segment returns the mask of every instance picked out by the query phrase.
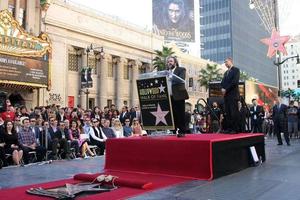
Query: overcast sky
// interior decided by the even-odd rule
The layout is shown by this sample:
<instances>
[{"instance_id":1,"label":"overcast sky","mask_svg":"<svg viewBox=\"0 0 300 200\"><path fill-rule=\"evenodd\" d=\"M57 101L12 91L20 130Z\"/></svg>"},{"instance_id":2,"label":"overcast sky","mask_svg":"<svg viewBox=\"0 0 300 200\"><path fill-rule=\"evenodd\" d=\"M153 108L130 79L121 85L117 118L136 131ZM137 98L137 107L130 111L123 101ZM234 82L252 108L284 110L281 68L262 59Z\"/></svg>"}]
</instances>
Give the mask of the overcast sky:
<instances>
[{"instance_id":1,"label":"overcast sky","mask_svg":"<svg viewBox=\"0 0 300 200\"><path fill-rule=\"evenodd\" d=\"M150 31L151 24L152 0L70 0L68 1L76 2L80 4L85 5L99 11L112 15L119 17L119 18L145 28L146 26ZM300 14L299 10L300 6L300 0L280 0L280 7L279 11L282 20L280 25L281 35L295 35L300 33Z\"/></svg>"}]
</instances>

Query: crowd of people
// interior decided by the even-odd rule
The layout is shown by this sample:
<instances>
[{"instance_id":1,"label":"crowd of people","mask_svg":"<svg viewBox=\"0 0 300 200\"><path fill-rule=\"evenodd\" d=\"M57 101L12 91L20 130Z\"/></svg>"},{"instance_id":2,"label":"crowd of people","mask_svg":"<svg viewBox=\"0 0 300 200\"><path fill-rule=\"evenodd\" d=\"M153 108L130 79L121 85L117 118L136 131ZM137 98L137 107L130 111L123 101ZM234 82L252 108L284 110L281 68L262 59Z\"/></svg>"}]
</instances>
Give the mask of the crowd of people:
<instances>
[{"instance_id":1,"label":"crowd of people","mask_svg":"<svg viewBox=\"0 0 300 200\"><path fill-rule=\"evenodd\" d=\"M7 99L6 106L6 111L1 113L0 120L0 167L12 164L21 166L30 162L37 161L42 161L46 159L71 159L77 157L85 158L89 156L103 155L105 150L105 141L110 138L116 138L140 136L148 133L143 128L141 122L141 114L137 106L129 109L126 105L119 111L114 105L108 106L102 110L97 106L90 110L85 110L78 106L76 108L62 107L58 105L36 107L28 111L25 106L13 107ZM300 106L296 106L294 101L290 101L288 105L283 104L279 97L272 108L268 109L257 104L257 99L252 99L252 105L247 107L238 101L239 132L265 133L266 136L277 136L278 141L278 145L282 145L281 133L284 133L284 137L287 145L290 145L290 138L300 138L299 132L300 128ZM219 133L223 128L225 114L217 102L212 102L212 108L203 113L195 112L186 112L185 117L185 133L204 133L206 132ZM97 152L89 148L92 147L97 147Z\"/></svg>"},{"instance_id":2,"label":"crowd of people","mask_svg":"<svg viewBox=\"0 0 300 200\"><path fill-rule=\"evenodd\" d=\"M287 105L283 103L281 98L278 97L271 108L258 105L257 99L252 99L252 104L247 106L240 101L238 101L238 132L242 133L245 132L259 133L263 133L267 136L271 137L276 136L278 140L278 145L282 145L281 133L283 133L287 144L290 145L290 138L300 138L300 105L297 106L293 100L290 100ZM194 119L191 120L191 127L201 127L201 124L205 124L205 128L209 130L206 132L218 133L223 129L222 125L224 124L224 114L223 109L219 106L217 102L213 102L211 110L207 110L206 116L195 113L192 115ZM205 123L200 123L203 119L207 119Z\"/></svg>"},{"instance_id":3,"label":"crowd of people","mask_svg":"<svg viewBox=\"0 0 300 200\"><path fill-rule=\"evenodd\" d=\"M95 152L99 155L103 155L105 150L105 141L110 138L116 138L140 136L145 133L140 122L141 116L138 107L134 107L130 109L126 106L123 106L121 112L113 105L105 107L103 110L96 106L91 110L85 110L78 106L76 108L62 107L58 105L43 106L28 110L25 106L15 107L7 99L6 104L6 110L0 114L0 167L15 164L21 166L28 163L48 159L54 160L57 159L71 159L77 157L85 158L89 156L95 156ZM93 146L97 148L97 152L89 148Z\"/></svg>"}]
</instances>

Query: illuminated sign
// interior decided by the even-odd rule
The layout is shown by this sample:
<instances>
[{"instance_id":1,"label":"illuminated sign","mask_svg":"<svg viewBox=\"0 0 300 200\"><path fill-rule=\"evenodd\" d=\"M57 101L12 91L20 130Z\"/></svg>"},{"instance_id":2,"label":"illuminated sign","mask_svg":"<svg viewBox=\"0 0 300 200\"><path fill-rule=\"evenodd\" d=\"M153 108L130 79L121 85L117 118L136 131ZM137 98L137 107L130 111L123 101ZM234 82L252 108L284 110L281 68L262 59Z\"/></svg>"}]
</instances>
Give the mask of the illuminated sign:
<instances>
[{"instance_id":1,"label":"illuminated sign","mask_svg":"<svg viewBox=\"0 0 300 200\"><path fill-rule=\"evenodd\" d=\"M2 10L0 13L0 83L6 83L19 84L32 86L39 87L47 87L50 81L49 78L49 54L51 51L51 45L49 37L43 33L38 37L33 36L25 32L25 30L20 25L12 16L8 10Z\"/></svg>"}]
</instances>

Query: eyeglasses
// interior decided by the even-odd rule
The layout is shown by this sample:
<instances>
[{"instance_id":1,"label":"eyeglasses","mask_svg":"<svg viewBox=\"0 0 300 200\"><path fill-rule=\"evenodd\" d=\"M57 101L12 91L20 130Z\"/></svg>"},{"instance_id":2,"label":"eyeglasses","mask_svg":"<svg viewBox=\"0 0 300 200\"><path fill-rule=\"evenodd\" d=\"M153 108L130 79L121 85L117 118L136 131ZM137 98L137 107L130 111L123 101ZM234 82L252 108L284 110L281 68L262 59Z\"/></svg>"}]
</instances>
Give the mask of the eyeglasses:
<instances>
[{"instance_id":1,"label":"eyeglasses","mask_svg":"<svg viewBox=\"0 0 300 200\"><path fill-rule=\"evenodd\" d=\"M37 122L35 120L31 120L30 122Z\"/></svg>"},{"instance_id":2,"label":"eyeglasses","mask_svg":"<svg viewBox=\"0 0 300 200\"><path fill-rule=\"evenodd\" d=\"M124 121L127 122L131 122L129 121Z\"/></svg>"}]
</instances>

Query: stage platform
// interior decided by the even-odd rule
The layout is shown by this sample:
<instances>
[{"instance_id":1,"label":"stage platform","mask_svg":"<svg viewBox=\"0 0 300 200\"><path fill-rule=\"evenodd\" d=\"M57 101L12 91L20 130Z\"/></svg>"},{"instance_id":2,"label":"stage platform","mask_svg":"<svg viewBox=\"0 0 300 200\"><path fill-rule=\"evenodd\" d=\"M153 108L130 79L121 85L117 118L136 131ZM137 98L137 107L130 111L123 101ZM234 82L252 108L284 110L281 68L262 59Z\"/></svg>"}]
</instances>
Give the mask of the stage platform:
<instances>
[{"instance_id":1,"label":"stage platform","mask_svg":"<svg viewBox=\"0 0 300 200\"><path fill-rule=\"evenodd\" d=\"M136 137L108 140L106 144L106 149L105 170L121 171L126 172L134 172L165 175L204 180L211 180L218 177L234 173L250 166L254 164L250 152L249 147L254 146L258 156L263 163L265 160L264 134L188 134L183 138L178 138L172 135L164 136L160 136Z\"/></svg>"}]
</instances>

